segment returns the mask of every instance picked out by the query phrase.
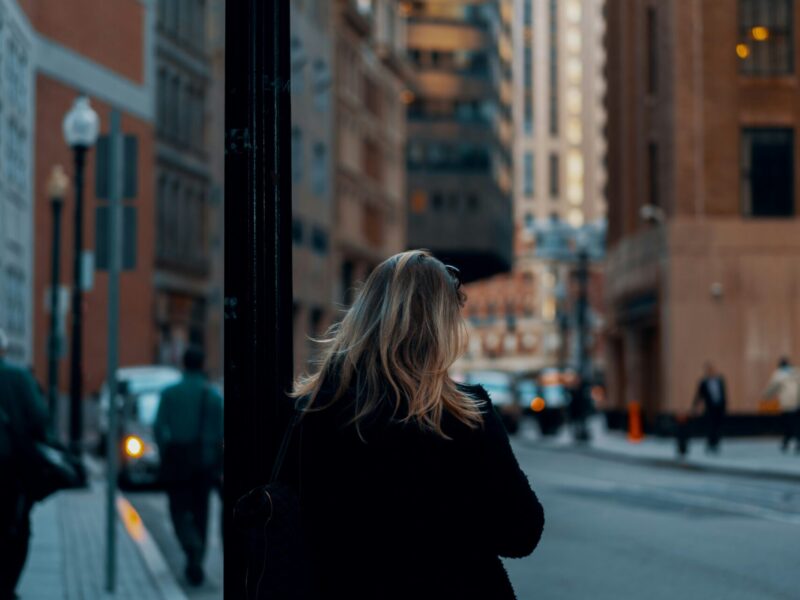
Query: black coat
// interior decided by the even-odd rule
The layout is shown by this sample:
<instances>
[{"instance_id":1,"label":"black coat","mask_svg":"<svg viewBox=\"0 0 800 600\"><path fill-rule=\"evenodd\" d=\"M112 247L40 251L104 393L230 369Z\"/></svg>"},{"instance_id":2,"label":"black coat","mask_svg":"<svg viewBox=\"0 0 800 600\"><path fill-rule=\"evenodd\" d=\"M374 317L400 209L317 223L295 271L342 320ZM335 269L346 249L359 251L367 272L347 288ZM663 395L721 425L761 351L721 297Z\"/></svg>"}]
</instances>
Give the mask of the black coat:
<instances>
[{"instance_id":1,"label":"black coat","mask_svg":"<svg viewBox=\"0 0 800 600\"><path fill-rule=\"evenodd\" d=\"M722 376L717 376L719 381L720 399L717 403L714 401L709 385L709 377L704 377L698 385L695 397L694 404L703 404L706 414L714 416L720 416L725 414L727 405L727 395L725 381Z\"/></svg>"},{"instance_id":2,"label":"black coat","mask_svg":"<svg viewBox=\"0 0 800 600\"><path fill-rule=\"evenodd\" d=\"M486 424L474 431L446 413L443 426L451 440L423 431L411 424L401 424L380 416L362 428L362 441L353 425L346 424L353 414L353 401L344 398L328 408L304 415L296 437L301 450L283 468L296 473L299 465L299 488L305 529L322 598L355 600L481 598L499 600L515 597L500 557L522 557L531 553L539 541L544 523L543 510L514 456L508 437L483 388L470 386L469 392L481 401ZM325 405L323 394L317 401Z\"/></svg>"}]
</instances>

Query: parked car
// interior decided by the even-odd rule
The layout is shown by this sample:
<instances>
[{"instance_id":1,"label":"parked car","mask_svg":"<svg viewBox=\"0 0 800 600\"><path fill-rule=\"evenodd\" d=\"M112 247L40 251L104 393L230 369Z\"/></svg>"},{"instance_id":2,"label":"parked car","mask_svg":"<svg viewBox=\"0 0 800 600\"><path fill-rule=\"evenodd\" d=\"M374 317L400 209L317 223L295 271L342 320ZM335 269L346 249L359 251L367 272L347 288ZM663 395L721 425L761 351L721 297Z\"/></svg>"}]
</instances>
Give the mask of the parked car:
<instances>
[{"instance_id":1,"label":"parked car","mask_svg":"<svg viewBox=\"0 0 800 600\"><path fill-rule=\"evenodd\" d=\"M118 372L119 391L117 406L118 414L119 480L122 485L135 486L151 485L157 482L160 465L160 455L154 438L153 427L158 410L162 391L182 378L181 370L166 366L139 366L122 368ZM100 398L100 415L101 447L105 448L108 435L109 397L108 385L104 383Z\"/></svg>"},{"instance_id":2,"label":"parked car","mask_svg":"<svg viewBox=\"0 0 800 600\"><path fill-rule=\"evenodd\" d=\"M518 431L522 413L522 409L518 402L514 387L514 376L510 373L499 371L484 370L468 372L465 376L465 384L481 384L490 395L493 404L497 410L508 432L512 435Z\"/></svg>"}]
</instances>

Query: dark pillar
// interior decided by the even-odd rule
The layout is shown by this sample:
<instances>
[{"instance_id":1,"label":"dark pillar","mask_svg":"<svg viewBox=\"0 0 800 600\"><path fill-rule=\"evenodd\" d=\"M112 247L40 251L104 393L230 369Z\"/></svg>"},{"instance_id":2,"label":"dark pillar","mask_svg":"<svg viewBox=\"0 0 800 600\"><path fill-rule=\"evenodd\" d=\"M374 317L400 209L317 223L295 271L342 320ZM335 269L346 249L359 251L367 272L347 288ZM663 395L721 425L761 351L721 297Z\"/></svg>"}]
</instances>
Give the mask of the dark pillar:
<instances>
[{"instance_id":1,"label":"dark pillar","mask_svg":"<svg viewBox=\"0 0 800 600\"><path fill-rule=\"evenodd\" d=\"M63 202L62 198L52 198L51 202L53 223L51 265L50 329L48 343L48 398L51 429L57 438L61 435L58 420L58 336L59 310L58 301L59 295L60 269L61 219Z\"/></svg>"},{"instance_id":2,"label":"dark pillar","mask_svg":"<svg viewBox=\"0 0 800 600\"><path fill-rule=\"evenodd\" d=\"M73 282L72 297L72 329L70 359L70 449L75 453L82 453L83 431L83 398L82 329L82 282L83 234L83 174L87 148L80 146L73 147L74 157L75 202Z\"/></svg>"},{"instance_id":3,"label":"dark pillar","mask_svg":"<svg viewBox=\"0 0 800 600\"><path fill-rule=\"evenodd\" d=\"M289 404L284 395L290 386L292 373L291 211L291 125L289 83L290 2L283 0L239 0L226 4L226 105L225 212L225 476L224 484L225 536L225 598L243 598L245 578L241 543L231 525L231 512L236 500L252 488L267 482L273 458L287 421Z\"/></svg>"},{"instance_id":4,"label":"dark pillar","mask_svg":"<svg viewBox=\"0 0 800 600\"><path fill-rule=\"evenodd\" d=\"M589 258L587 250L581 249L578 255L578 263L576 276L578 284L578 296L576 306L576 313L578 368L580 385L577 399L580 403L576 414L578 418L577 429L577 438L581 441L587 441L589 436L586 426L586 420L591 400L592 372L591 357L589 349L589 337L590 333L588 288L589 278Z\"/></svg>"}]
</instances>

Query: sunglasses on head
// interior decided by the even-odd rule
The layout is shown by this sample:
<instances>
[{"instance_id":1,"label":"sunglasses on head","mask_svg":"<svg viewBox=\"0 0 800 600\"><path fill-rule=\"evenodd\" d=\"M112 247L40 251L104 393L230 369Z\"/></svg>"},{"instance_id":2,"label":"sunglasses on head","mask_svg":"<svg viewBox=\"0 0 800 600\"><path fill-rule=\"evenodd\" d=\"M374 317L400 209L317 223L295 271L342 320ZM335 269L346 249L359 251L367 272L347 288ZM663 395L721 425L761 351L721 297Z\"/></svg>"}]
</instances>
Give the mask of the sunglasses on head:
<instances>
[{"instance_id":1,"label":"sunglasses on head","mask_svg":"<svg viewBox=\"0 0 800 600\"><path fill-rule=\"evenodd\" d=\"M460 271L457 267L450 265L445 265L445 269L452 278L455 285L456 291L460 290L462 286L462 282L461 278Z\"/></svg>"}]
</instances>

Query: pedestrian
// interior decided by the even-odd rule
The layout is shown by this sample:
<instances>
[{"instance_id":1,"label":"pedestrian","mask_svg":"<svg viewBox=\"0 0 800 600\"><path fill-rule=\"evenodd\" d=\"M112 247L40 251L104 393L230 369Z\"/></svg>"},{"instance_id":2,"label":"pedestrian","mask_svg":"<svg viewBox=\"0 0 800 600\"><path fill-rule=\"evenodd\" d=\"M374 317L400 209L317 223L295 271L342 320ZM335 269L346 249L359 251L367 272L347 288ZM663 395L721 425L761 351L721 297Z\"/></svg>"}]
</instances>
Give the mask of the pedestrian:
<instances>
[{"instance_id":1,"label":"pedestrian","mask_svg":"<svg viewBox=\"0 0 800 600\"><path fill-rule=\"evenodd\" d=\"M781 446L783 452L787 451L792 439L796 439L796 451L800 454L800 371L792 366L788 358L784 357L780 359L776 369L773 373L763 394L763 399L777 398L780 406L783 435Z\"/></svg>"},{"instance_id":2,"label":"pedestrian","mask_svg":"<svg viewBox=\"0 0 800 600\"><path fill-rule=\"evenodd\" d=\"M22 456L22 448L18 440L33 441L44 441L46 437L46 427L47 417L43 403L36 390L35 384L27 370L12 366L4 360L9 347L9 340L4 331L0 328L0 557L0 600L15 598L15 591L27 557L30 534L30 513L34 500L25 485L26 456Z\"/></svg>"},{"instance_id":3,"label":"pedestrian","mask_svg":"<svg viewBox=\"0 0 800 600\"><path fill-rule=\"evenodd\" d=\"M700 380L692 406L696 409L702 404L704 408L704 418L707 435L707 452L718 453L722 426L726 414L727 398L725 381L723 377L716 369L711 361L706 361L704 371L704 375Z\"/></svg>"},{"instance_id":4,"label":"pedestrian","mask_svg":"<svg viewBox=\"0 0 800 600\"><path fill-rule=\"evenodd\" d=\"M191 345L184 353L183 361L185 372L181 381L163 391L154 426L156 442L161 454L161 477L168 494L170 515L176 535L186 556L185 576L190 585L199 586L204 582L203 562L206 549L209 499L212 489L218 485L221 477L223 422L222 398L208 382L204 374L204 352L199 348Z\"/></svg>"},{"instance_id":5,"label":"pedestrian","mask_svg":"<svg viewBox=\"0 0 800 600\"><path fill-rule=\"evenodd\" d=\"M426 251L411 251L392 256L374 269L341 322L331 328L315 372L296 381L294 395L304 408L294 449L280 471L284 480L297 483L311 567L322 598L374 599L439 598L515 598L500 557L525 557L537 547L544 525L544 511L517 462L502 423L484 387L455 384L448 371L466 347L467 331L460 312L466 300L457 269L439 261Z\"/></svg>"}]
</instances>

